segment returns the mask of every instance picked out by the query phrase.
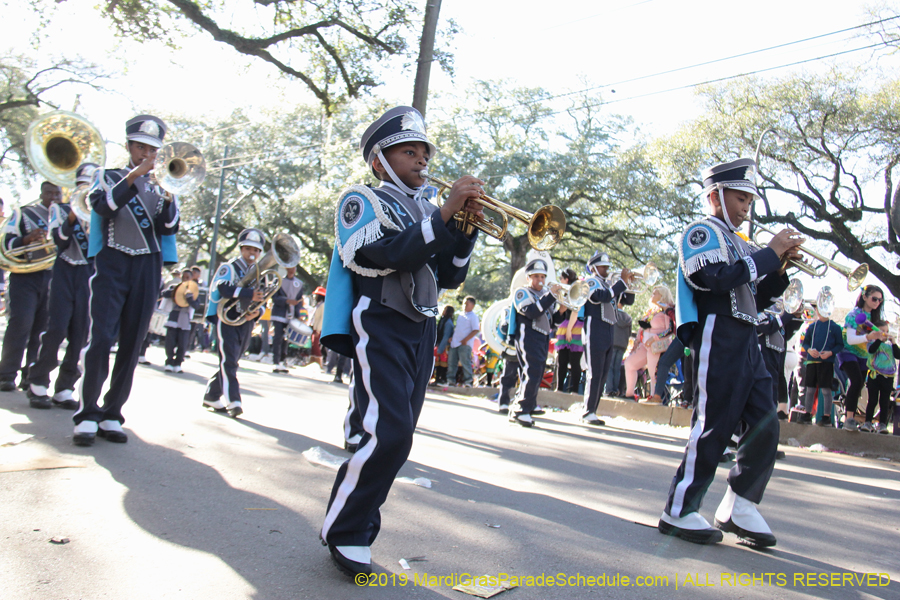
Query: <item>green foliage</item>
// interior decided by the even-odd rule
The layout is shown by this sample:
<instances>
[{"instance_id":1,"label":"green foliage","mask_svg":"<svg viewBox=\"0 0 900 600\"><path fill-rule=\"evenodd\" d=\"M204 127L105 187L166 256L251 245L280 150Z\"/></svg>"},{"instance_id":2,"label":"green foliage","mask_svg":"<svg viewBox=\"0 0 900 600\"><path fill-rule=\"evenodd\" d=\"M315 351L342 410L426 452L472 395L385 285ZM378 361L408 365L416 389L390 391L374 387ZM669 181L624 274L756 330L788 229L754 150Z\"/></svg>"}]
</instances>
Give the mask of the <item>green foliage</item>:
<instances>
[{"instance_id":1,"label":"green foliage","mask_svg":"<svg viewBox=\"0 0 900 600\"><path fill-rule=\"evenodd\" d=\"M699 90L707 112L674 135L653 145L654 161L664 166L663 176L686 194L699 194L699 174L704 166L753 154L761 138L760 161L761 189L770 191L769 199L755 209L761 222L791 225L809 238L825 242L843 256L869 264L873 273L896 294L900 291L900 280L887 265L894 260L885 251L897 252L897 235L890 227L890 210L896 187L893 182L895 168L900 161L900 140L897 136L900 115L897 94L900 83L893 78L872 86L864 85L865 72L843 69L820 75L796 75L770 81L748 78Z\"/></svg>"},{"instance_id":2,"label":"green foliage","mask_svg":"<svg viewBox=\"0 0 900 600\"><path fill-rule=\"evenodd\" d=\"M272 68L289 77L298 79L309 89L329 114L348 99L357 98L378 85L385 70L385 59L394 55L413 60L417 49L407 42L418 38L421 26L421 3L412 0L254 0L104 0L97 7L120 37L132 42L160 41L176 49L184 38L200 34L227 45L246 57L267 62ZM32 6L46 19L52 15L53 0L31 0ZM437 63L452 69L452 58L446 48L436 51ZM450 22L448 32L456 31L456 25Z\"/></svg>"}]
</instances>

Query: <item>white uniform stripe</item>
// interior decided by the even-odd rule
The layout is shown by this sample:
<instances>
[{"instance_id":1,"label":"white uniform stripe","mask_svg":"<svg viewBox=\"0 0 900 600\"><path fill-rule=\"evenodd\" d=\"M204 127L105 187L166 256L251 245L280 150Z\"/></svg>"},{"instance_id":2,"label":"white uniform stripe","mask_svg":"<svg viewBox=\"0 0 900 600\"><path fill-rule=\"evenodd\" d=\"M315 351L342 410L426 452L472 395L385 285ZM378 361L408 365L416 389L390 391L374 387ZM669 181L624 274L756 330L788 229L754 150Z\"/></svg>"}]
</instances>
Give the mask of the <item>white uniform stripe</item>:
<instances>
[{"instance_id":1,"label":"white uniform stripe","mask_svg":"<svg viewBox=\"0 0 900 600\"><path fill-rule=\"evenodd\" d=\"M431 243L435 238L432 222L430 218L427 218L421 222L421 227L424 240L426 244Z\"/></svg>"},{"instance_id":2,"label":"white uniform stripe","mask_svg":"<svg viewBox=\"0 0 900 600\"><path fill-rule=\"evenodd\" d=\"M698 391L696 411L697 411L697 418L694 426L690 432L685 460L685 467L682 481L678 483L675 489L671 510L671 517L683 517L682 513L685 495L689 486L693 483L697 457L697 445L705 429L706 411L708 395L707 390L707 380L711 348L712 334L715 325L716 315L707 315L702 335L701 353L698 357L698 374L697 379Z\"/></svg>"},{"instance_id":3,"label":"white uniform stripe","mask_svg":"<svg viewBox=\"0 0 900 600\"><path fill-rule=\"evenodd\" d=\"M370 439L363 445L350 457L344 478L339 487L332 504L326 515L322 531L322 537L327 541L330 528L338 516L343 510L347 500L356 487L362 470L373 453L378 443L376 430L379 416L379 403L373 392L371 384L371 367L367 354L367 345L370 337L363 327L361 320L361 314L370 306L370 298L362 295L352 313L352 318L355 330L359 336L359 341L356 346L356 358L360 367L361 381L356 382L356 385L363 385L368 398L368 405L365 413L362 417L363 429L370 434Z\"/></svg>"},{"instance_id":4,"label":"white uniform stripe","mask_svg":"<svg viewBox=\"0 0 900 600\"><path fill-rule=\"evenodd\" d=\"M85 365L85 355L91 345L93 337L92 333L93 329L93 323L91 311L93 292L93 283L97 273L96 266L94 272L91 276L88 283L89 290L88 309L88 338L85 345L80 352L79 365ZM84 409L83 392L83 385L85 378L81 377L78 382L78 394L79 406L73 417L79 414Z\"/></svg>"},{"instance_id":5,"label":"white uniform stripe","mask_svg":"<svg viewBox=\"0 0 900 600\"><path fill-rule=\"evenodd\" d=\"M344 419L344 438L347 442L351 436L350 420L353 412L356 408L356 404L354 395L355 377L351 377L350 383L348 387L349 403L349 407ZM352 368L352 362L351 364L351 370Z\"/></svg>"},{"instance_id":6,"label":"white uniform stripe","mask_svg":"<svg viewBox=\"0 0 900 600\"><path fill-rule=\"evenodd\" d=\"M585 391L583 406L583 416L588 415L588 403L590 395L591 385L593 376L591 351L590 347L591 333L592 317L588 316L584 322L582 333L582 340L584 351L583 357L586 366Z\"/></svg>"},{"instance_id":7,"label":"white uniform stripe","mask_svg":"<svg viewBox=\"0 0 900 600\"><path fill-rule=\"evenodd\" d=\"M518 408L520 408L521 401L524 400L525 390L525 382L528 372L528 356L524 345L525 329L525 322L519 324L519 330L516 342L516 346L519 350L519 354L521 355L521 365L520 369L521 379L520 384L517 390L515 398L515 402Z\"/></svg>"},{"instance_id":8,"label":"white uniform stripe","mask_svg":"<svg viewBox=\"0 0 900 600\"><path fill-rule=\"evenodd\" d=\"M216 327L217 337L221 356L219 365L220 373L221 385L223 396L226 400L226 404L230 404L229 383L225 367L225 361L226 359L224 347L225 348L222 332L222 321L218 319Z\"/></svg>"}]
</instances>

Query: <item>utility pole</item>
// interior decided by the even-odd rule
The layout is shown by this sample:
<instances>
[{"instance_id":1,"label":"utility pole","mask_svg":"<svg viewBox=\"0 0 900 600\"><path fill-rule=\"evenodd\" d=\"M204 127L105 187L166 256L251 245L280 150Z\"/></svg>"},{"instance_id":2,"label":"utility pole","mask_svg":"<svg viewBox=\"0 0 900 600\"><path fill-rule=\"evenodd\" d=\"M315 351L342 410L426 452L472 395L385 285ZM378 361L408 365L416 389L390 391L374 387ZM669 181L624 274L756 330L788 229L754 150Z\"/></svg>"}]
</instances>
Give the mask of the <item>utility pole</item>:
<instances>
[{"instance_id":1,"label":"utility pole","mask_svg":"<svg viewBox=\"0 0 900 600\"><path fill-rule=\"evenodd\" d=\"M433 55L435 36L441 5L441 0L426 0L426 5L423 30L421 38L419 57L417 63L417 70L414 89L413 106L425 117L431 67L433 60Z\"/></svg>"},{"instance_id":2,"label":"utility pole","mask_svg":"<svg viewBox=\"0 0 900 600\"><path fill-rule=\"evenodd\" d=\"M229 151L229 146L225 146L220 175L220 180L214 222L214 228L210 250L210 257L208 277L208 287L211 287L212 281L218 266L216 261L217 253L217 241L221 215L221 208L223 196L224 182L226 170L226 163Z\"/></svg>"}]
</instances>

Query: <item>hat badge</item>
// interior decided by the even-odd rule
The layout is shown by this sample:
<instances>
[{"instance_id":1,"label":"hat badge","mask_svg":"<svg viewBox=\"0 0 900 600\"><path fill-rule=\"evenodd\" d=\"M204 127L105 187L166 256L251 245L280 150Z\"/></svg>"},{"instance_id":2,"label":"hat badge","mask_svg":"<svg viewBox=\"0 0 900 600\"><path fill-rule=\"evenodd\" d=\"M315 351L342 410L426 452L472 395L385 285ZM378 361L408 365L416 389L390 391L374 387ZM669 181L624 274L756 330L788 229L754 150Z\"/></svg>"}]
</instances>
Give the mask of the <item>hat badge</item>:
<instances>
[{"instance_id":1,"label":"hat badge","mask_svg":"<svg viewBox=\"0 0 900 600\"><path fill-rule=\"evenodd\" d=\"M425 125L420 114L411 111L403 114L401 121L401 129L405 131L409 130L424 134L426 133L425 129Z\"/></svg>"},{"instance_id":2,"label":"hat badge","mask_svg":"<svg viewBox=\"0 0 900 600\"><path fill-rule=\"evenodd\" d=\"M153 137L158 138L160 133L159 127L156 122L151 120L147 120L142 123L139 129L140 132L145 133Z\"/></svg>"},{"instance_id":3,"label":"hat badge","mask_svg":"<svg viewBox=\"0 0 900 600\"><path fill-rule=\"evenodd\" d=\"M756 168L751 166L747 168L744 175L744 179L755 183L756 179Z\"/></svg>"}]
</instances>

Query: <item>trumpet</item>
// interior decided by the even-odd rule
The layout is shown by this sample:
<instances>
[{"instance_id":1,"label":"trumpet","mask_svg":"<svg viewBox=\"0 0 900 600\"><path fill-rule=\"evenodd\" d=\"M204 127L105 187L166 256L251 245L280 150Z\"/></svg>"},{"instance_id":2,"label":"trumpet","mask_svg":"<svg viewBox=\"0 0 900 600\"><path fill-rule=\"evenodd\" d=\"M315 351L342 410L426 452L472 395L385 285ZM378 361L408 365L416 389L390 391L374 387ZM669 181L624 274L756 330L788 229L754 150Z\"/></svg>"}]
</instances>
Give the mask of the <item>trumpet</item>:
<instances>
[{"instance_id":1,"label":"trumpet","mask_svg":"<svg viewBox=\"0 0 900 600\"><path fill-rule=\"evenodd\" d=\"M202 183L206 175L206 162L201 153L194 145L184 142L172 142L158 149L150 179L165 191L167 196L174 195L187 195L196 190Z\"/></svg>"},{"instance_id":2,"label":"trumpet","mask_svg":"<svg viewBox=\"0 0 900 600\"><path fill-rule=\"evenodd\" d=\"M481 193L474 201L499 215L501 223L495 223L493 219L480 217L466 211L460 211L454 215L454 219L459 222L462 231L468 235L477 229L501 241L508 237L509 219L513 218L525 224L528 230L528 241L535 250L549 250L558 244L566 229L566 219L561 209L552 205L543 206L534 213L529 213ZM438 187L438 195L453 185L441 180L424 171L420 174Z\"/></svg>"},{"instance_id":3,"label":"trumpet","mask_svg":"<svg viewBox=\"0 0 900 600\"><path fill-rule=\"evenodd\" d=\"M854 291L862 285L868 273L869 267L867 263L862 263L855 268L840 264L800 245L800 250L812 258L819 261L820 265L814 266L802 260L788 260L783 266L793 267L815 278L823 277L830 267L844 276L847 280L847 291ZM776 232L752 220L749 222L761 231L754 234L754 242L761 246L766 246L759 239L759 232L765 232L774 236Z\"/></svg>"},{"instance_id":4,"label":"trumpet","mask_svg":"<svg viewBox=\"0 0 900 600\"><path fill-rule=\"evenodd\" d=\"M590 286L585 281L577 281L571 284L558 284L561 290L555 295L550 287L550 292L558 302L567 308L572 310L577 311L586 303L591 294Z\"/></svg>"},{"instance_id":5,"label":"trumpet","mask_svg":"<svg viewBox=\"0 0 900 600\"><path fill-rule=\"evenodd\" d=\"M653 263L649 263L639 270L632 270L631 272L634 278L633 283L633 287L629 286L632 291L641 291L647 287L652 287L659 281L660 273L657 267ZM622 268L610 272L608 281L612 284L621 279Z\"/></svg>"}]
</instances>

